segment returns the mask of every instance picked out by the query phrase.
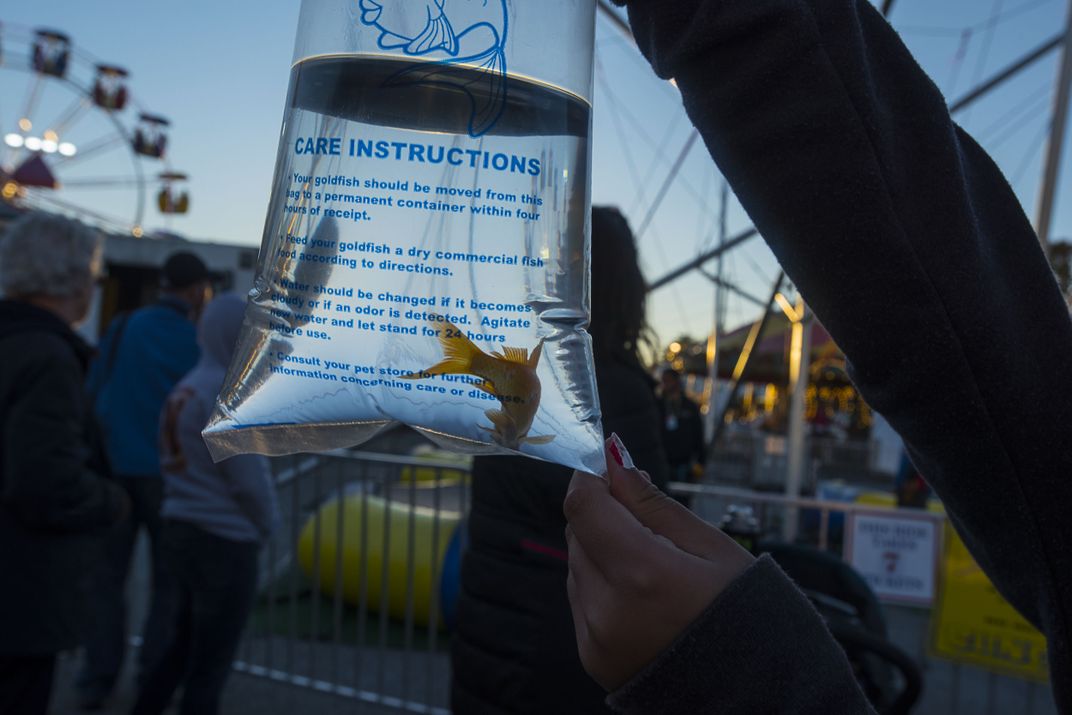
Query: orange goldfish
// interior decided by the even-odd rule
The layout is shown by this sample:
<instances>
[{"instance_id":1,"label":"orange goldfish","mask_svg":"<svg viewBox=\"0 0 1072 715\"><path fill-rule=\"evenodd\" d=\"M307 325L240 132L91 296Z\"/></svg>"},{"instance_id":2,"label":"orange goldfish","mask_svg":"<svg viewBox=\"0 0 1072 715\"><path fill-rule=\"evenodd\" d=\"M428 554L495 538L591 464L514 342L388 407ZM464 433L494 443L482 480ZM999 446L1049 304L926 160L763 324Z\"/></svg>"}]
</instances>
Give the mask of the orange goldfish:
<instances>
[{"instance_id":1,"label":"orange goldfish","mask_svg":"<svg viewBox=\"0 0 1072 715\"><path fill-rule=\"evenodd\" d=\"M446 327L441 330L439 339L445 358L437 364L419 372L400 376L404 379L421 379L438 375L459 374L473 375L482 379L474 386L500 401L502 409L484 411L494 428L479 427L492 435L493 441L507 449L518 450L522 444L546 444L555 439L554 435L528 437L540 401L541 386L536 370L542 351L543 339L530 354L525 348L504 347L502 353L486 353L469 340L464 333L449 321L444 320ZM442 325L437 320L433 324Z\"/></svg>"}]
</instances>

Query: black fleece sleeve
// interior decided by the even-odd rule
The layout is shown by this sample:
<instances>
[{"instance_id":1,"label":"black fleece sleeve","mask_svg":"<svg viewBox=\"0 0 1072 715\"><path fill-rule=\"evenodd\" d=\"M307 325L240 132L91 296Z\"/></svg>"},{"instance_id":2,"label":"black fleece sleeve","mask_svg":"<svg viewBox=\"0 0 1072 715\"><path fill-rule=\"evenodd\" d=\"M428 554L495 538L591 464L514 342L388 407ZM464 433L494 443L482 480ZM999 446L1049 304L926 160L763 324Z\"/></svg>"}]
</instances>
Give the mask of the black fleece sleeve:
<instances>
[{"instance_id":1,"label":"black fleece sleeve","mask_svg":"<svg viewBox=\"0 0 1072 715\"><path fill-rule=\"evenodd\" d=\"M918 468L943 500L956 527L976 559L1011 603L1047 635L1054 694L1062 711L1072 711L1072 666L1069 617L1072 606L1072 532L1066 521L1072 491L1072 322L1032 229L1010 187L987 154L952 121L942 97L879 13L866 0L629 0L630 19L640 48L660 76L676 78L687 112L765 240L849 360L858 390L903 436Z\"/></svg>"},{"instance_id":2,"label":"black fleece sleeve","mask_svg":"<svg viewBox=\"0 0 1072 715\"><path fill-rule=\"evenodd\" d=\"M858 715L874 712L856 683L845 654L828 633L818 613L769 556L762 557L718 596L688 631L652 663L607 700L616 711L641 715L751 715L758 712L803 715Z\"/></svg>"}]
</instances>

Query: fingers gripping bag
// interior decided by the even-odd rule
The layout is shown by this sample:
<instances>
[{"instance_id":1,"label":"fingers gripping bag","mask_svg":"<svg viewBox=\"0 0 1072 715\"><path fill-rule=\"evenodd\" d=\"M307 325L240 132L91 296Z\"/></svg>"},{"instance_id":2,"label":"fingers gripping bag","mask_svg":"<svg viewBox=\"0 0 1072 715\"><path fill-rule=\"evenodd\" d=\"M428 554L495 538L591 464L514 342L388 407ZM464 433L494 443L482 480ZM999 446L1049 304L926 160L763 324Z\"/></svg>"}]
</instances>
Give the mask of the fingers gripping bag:
<instances>
[{"instance_id":1,"label":"fingers gripping bag","mask_svg":"<svg viewBox=\"0 0 1072 715\"><path fill-rule=\"evenodd\" d=\"M247 451L273 455L355 446L394 424L407 424L447 448L474 453L518 453L592 472L604 472L600 417L587 324L589 315L590 134L595 0L303 0L273 187L256 274L235 359L204 435L216 460Z\"/></svg>"}]
</instances>

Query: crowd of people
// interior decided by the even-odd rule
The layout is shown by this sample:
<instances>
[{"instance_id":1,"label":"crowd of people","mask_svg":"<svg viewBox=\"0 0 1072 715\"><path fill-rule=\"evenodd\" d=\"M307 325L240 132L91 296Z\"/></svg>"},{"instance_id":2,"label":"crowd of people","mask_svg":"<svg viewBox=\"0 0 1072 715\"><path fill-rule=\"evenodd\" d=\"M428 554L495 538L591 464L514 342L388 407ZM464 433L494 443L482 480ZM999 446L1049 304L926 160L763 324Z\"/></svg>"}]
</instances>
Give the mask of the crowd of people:
<instances>
[{"instance_id":1,"label":"crowd of people","mask_svg":"<svg viewBox=\"0 0 1072 715\"><path fill-rule=\"evenodd\" d=\"M850 361L857 388L904 438L914 465L942 500L964 541L1003 595L1046 636L1057 708L1072 710L1072 542L1064 521L1072 496L1072 401L1049 399L1072 391L1072 322L1037 240L1012 191L985 152L951 120L942 98L877 11L865 0L776 0L742 3L628 1L637 42L659 75L675 79L690 117L774 253ZM257 552L278 521L267 462L258 456L213 463L200 436L241 324L242 300L227 294L210 300L210 273L192 254L174 255L163 268L160 301L114 321L96 356L71 328L85 318L101 263L99 239L76 221L30 213L11 226L0 242L0 569L12 575L0 593L0 713L45 713L58 652L84 644L88 656L79 681L83 707L101 707L115 686L126 642L122 596L135 536L144 527L152 545L153 597L139 658L137 713L162 713L181 686L183 713L214 713L257 586ZM871 713L847 659L813 607L769 556L756 556L667 496L661 487L704 464L699 416L681 392L679 375L667 372L658 391L638 356L646 336L644 283L629 225L615 209L597 208L592 213L592 339L607 438L608 473L601 478L518 457L481 457L473 467L472 510L453 650L452 707L458 713L622 711L632 713Z\"/></svg>"},{"instance_id":2,"label":"crowd of people","mask_svg":"<svg viewBox=\"0 0 1072 715\"><path fill-rule=\"evenodd\" d=\"M102 265L100 235L74 220L32 212L14 222L0 240L0 343L6 357L0 368L2 442L0 446L0 569L18 575L0 592L0 713L47 713L58 652L84 648L77 688L80 709L91 711L105 708L118 682L128 641L125 591L136 539L143 529L150 545L152 591L137 664L135 713L163 713L181 686L180 713L216 713L237 644L255 598L260 547L277 527L278 515L267 458L245 455L214 464L200 434L223 380L242 322L245 300L230 293L213 298L210 271L193 252L176 252L162 266L159 296L153 304L114 317L96 352L73 330L86 317Z\"/></svg>"},{"instance_id":3,"label":"crowd of people","mask_svg":"<svg viewBox=\"0 0 1072 715\"><path fill-rule=\"evenodd\" d=\"M200 435L223 381L242 322L245 301L230 293L213 298L210 270L193 252L176 252L161 267L158 297L149 305L113 316L95 351L73 330L87 315L93 288L102 273L100 239L92 230L68 218L34 213L14 222L0 242L0 340L19 341L18 360L6 362L0 377L5 403L0 533L11 568L25 568L32 577L2 597L14 637L4 639L0 675L0 713L46 711L57 653L81 645L83 652L77 686L79 708L90 712L107 707L117 687L128 649L127 583L139 534L144 532L149 548L151 590L136 660L137 714L163 713L181 686L181 713L215 713L236 645L255 599L259 549L277 527L278 511L267 458L248 454L214 464ZM533 704L533 713L559 707L562 690L575 693L574 712L600 711L605 694L585 673L577 656L567 598L563 503L570 470L517 457L479 458L475 464L471 539L456 647L454 698L458 712L481 712L486 702ZM667 370L659 393L638 352L648 333L644 309L646 290L628 223L615 208L593 209L594 311L591 327L606 430L626 437L661 488L672 478L690 478L704 451L698 408L682 393L679 374ZM533 672L510 689L469 655L489 652L499 633L476 615L486 601L507 603L520 614L511 630L532 635L516 641L523 654L535 642L544 644L525 658ZM520 559L502 557L514 547L521 523ZM562 684L559 692L541 687L547 676ZM528 608L539 616L535 623L520 616ZM509 570L517 571L517 579L501 578ZM498 593L507 584L517 593Z\"/></svg>"}]
</instances>

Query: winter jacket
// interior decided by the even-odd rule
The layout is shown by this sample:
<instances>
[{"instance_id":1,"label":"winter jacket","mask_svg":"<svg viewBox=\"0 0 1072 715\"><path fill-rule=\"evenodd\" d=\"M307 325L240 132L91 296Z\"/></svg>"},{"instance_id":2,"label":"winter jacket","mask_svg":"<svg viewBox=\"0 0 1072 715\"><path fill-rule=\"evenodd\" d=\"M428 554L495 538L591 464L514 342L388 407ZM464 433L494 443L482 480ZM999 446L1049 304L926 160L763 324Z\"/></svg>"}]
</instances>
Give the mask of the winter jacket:
<instances>
[{"instance_id":1,"label":"winter jacket","mask_svg":"<svg viewBox=\"0 0 1072 715\"><path fill-rule=\"evenodd\" d=\"M858 390L902 435L917 467L943 501L955 527L980 565L1011 604L1046 635L1054 696L1062 712L1072 712L1072 532L1066 522L1072 499L1072 343L1072 320L1033 231L1016 197L988 155L951 119L942 97L880 14L865 0L629 0L630 19L640 48L661 78L675 78L689 116L759 231L847 358ZM618 709L640 713L860 712L851 675L828 635L817 646L816 618L784 576L760 563L721 596L680 641L612 699ZM768 615L791 611L796 621L772 632ZM808 683L806 692L785 684Z\"/></svg>"},{"instance_id":2,"label":"winter jacket","mask_svg":"<svg viewBox=\"0 0 1072 715\"><path fill-rule=\"evenodd\" d=\"M458 603L457 630L452 641L452 711L458 715L494 715L499 712L567 715L606 712L605 692L587 676L580 663L566 591L567 563L562 506L572 471L564 467L520 457L484 457L474 461L471 511L468 524L469 545L462 563L462 592ZM615 361L600 361L597 354L596 371L605 433L616 432L628 447L637 465L651 474L655 483L665 487L668 475L659 437L659 416L650 378L638 367Z\"/></svg>"},{"instance_id":3,"label":"winter jacket","mask_svg":"<svg viewBox=\"0 0 1072 715\"><path fill-rule=\"evenodd\" d=\"M77 646L85 619L83 612L90 566L98 555L102 530L118 519L124 504L121 490L105 477L107 471L101 447L83 390L85 368L91 349L60 319L46 310L21 302L3 299L0 303L0 479L0 574L4 574L0 595L0 655L46 655Z\"/></svg>"},{"instance_id":4,"label":"winter jacket","mask_svg":"<svg viewBox=\"0 0 1072 715\"><path fill-rule=\"evenodd\" d=\"M95 397L94 409L104 430L108 455L115 474L125 476L158 476L157 425L163 403L172 388L196 364L198 357L195 325L188 317L189 307L177 297L163 296L157 303L142 308L128 315L121 315L113 321L101 342L99 359L94 362L89 379L89 390Z\"/></svg>"}]
</instances>

